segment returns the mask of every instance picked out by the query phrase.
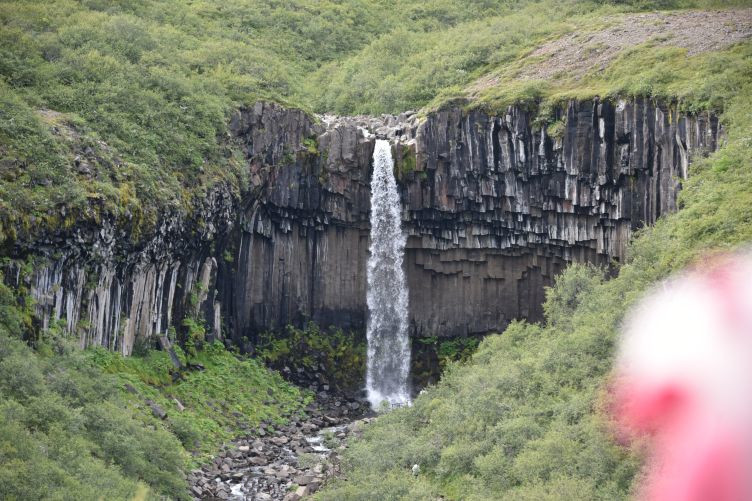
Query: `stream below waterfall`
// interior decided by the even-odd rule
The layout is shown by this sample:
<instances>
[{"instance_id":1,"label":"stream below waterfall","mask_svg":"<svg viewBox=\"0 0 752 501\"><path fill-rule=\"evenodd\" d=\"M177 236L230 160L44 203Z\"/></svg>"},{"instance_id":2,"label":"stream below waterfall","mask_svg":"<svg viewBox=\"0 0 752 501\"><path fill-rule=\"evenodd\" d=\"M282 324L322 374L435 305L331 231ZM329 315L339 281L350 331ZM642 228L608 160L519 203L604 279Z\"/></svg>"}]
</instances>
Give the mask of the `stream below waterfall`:
<instances>
[{"instance_id":1,"label":"stream below waterfall","mask_svg":"<svg viewBox=\"0 0 752 501\"><path fill-rule=\"evenodd\" d=\"M209 463L189 474L191 493L195 499L217 499L239 501L297 501L315 492L330 478L339 474L339 456L350 437L359 435L364 427L372 420L372 413L365 402L319 392L315 403L306 408L306 418L291 418L287 425L273 429L267 425L260 426L255 435L237 439L227 446Z\"/></svg>"},{"instance_id":2,"label":"stream below waterfall","mask_svg":"<svg viewBox=\"0 0 752 501\"><path fill-rule=\"evenodd\" d=\"M248 500L261 501L297 501L315 492L330 478L339 474L339 453L347 447L346 440L353 435L358 435L372 419L372 409L410 405L409 379L411 354L408 332L408 294L403 265L405 237L401 227L401 206L393 170L394 166L390 143L377 139L373 156L373 172L371 182L371 234L367 267L367 303L368 307L366 389L368 402L331 395L324 391L316 393L316 402L306 409L306 418L292 418L288 424L275 430L262 424L256 435L236 440L224 449L213 461L189 475L192 495L197 499Z\"/></svg>"}]
</instances>

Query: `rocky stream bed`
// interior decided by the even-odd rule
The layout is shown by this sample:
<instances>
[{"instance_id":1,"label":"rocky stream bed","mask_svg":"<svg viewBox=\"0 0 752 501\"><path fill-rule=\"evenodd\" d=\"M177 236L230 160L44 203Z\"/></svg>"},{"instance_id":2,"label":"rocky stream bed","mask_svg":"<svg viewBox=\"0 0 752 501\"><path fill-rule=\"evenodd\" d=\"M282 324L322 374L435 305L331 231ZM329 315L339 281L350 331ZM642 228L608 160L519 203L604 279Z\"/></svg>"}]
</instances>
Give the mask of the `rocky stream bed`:
<instances>
[{"instance_id":1,"label":"rocky stream bed","mask_svg":"<svg viewBox=\"0 0 752 501\"><path fill-rule=\"evenodd\" d=\"M291 418L287 425L275 429L263 423L254 435L238 439L225 446L213 460L199 469L192 471L188 477L192 496L196 499L210 499L260 501L297 501L315 492L331 477L339 474L339 454L345 448L347 439L360 434L363 428L375 418L367 403L358 396L352 395L347 396L332 394L323 390L315 393L315 401L306 408L306 416L301 418Z\"/></svg>"}]
</instances>

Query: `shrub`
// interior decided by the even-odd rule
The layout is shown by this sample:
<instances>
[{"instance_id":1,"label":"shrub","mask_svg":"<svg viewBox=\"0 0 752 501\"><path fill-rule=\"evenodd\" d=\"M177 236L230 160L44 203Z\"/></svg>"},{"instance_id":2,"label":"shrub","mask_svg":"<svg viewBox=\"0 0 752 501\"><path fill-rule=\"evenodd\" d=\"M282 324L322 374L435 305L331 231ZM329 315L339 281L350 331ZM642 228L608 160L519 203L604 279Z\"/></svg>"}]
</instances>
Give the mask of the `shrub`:
<instances>
[{"instance_id":1,"label":"shrub","mask_svg":"<svg viewBox=\"0 0 752 501\"><path fill-rule=\"evenodd\" d=\"M222 442L263 421L280 424L307 403L299 391L253 360L239 359L217 342L196 353L195 358L206 369L186 374L175 383L172 379L172 366L165 352L148 351L144 356L126 358L102 348L80 351L64 343L51 350L46 342L62 343L42 333L36 351L22 341L25 313L19 304L28 304L27 298L18 299L0 279L0 464L0 498L10 500L43 499L132 499L137 496L154 498L189 499L183 471L217 449ZM166 421L155 418L145 403L146 398L154 401L169 413ZM184 402L186 409L180 413L174 398ZM190 460L186 449L198 454ZM179 357L186 356L177 348Z\"/></svg>"},{"instance_id":2,"label":"shrub","mask_svg":"<svg viewBox=\"0 0 752 501\"><path fill-rule=\"evenodd\" d=\"M286 367L295 370L299 369L314 373L324 373L333 385L346 389L361 387L365 378L365 367L366 345L362 335L332 327L324 331L314 322L308 322L302 330L289 324L283 333L274 333L268 332L260 334L256 349L259 357L271 366L280 370Z\"/></svg>"}]
</instances>

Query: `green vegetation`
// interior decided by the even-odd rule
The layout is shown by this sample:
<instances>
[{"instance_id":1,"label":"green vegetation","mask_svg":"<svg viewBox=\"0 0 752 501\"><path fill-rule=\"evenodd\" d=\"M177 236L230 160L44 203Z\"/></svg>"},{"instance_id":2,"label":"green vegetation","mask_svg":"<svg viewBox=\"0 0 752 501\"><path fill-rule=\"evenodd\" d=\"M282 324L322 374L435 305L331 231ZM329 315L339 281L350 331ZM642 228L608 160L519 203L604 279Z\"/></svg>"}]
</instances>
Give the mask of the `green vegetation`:
<instances>
[{"instance_id":1,"label":"green vegetation","mask_svg":"<svg viewBox=\"0 0 752 501\"><path fill-rule=\"evenodd\" d=\"M414 150L404 144L395 162L395 175L398 180L402 180L408 175L416 171L416 156Z\"/></svg>"},{"instance_id":2,"label":"green vegetation","mask_svg":"<svg viewBox=\"0 0 752 501\"><path fill-rule=\"evenodd\" d=\"M24 238L44 229L67 229L75 223L113 218L136 241L150 236L164 208L190 213L210 186L223 182L238 195L247 185L241 152L229 139L226 122L232 110L264 98L310 110L355 113L398 112L427 105L436 107L459 96L478 78L492 73L502 82L479 92L475 104L495 108L516 101L527 101L545 111L549 103L572 96L631 94L678 97L698 107L723 105L706 97L730 67L749 65L749 46L693 57L690 65L681 50L644 45L630 50L604 70L580 80L515 81L516 73L536 60L527 56L537 44L577 30L591 30L608 25L619 13L651 9L745 4L710 0L637 0L629 2L588 0L441 0L428 4L405 0L290 1L232 0L128 2L15 0L0 4L0 243ZM317 154L316 144L308 140L304 146L310 154Z\"/></svg>"},{"instance_id":3,"label":"green vegetation","mask_svg":"<svg viewBox=\"0 0 752 501\"><path fill-rule=\"evenodd\" d=\"M465 362L470 359L477 349L482 337L462 337L450 338L424 337L415 339L412 343L412 351L411 370L414 386L424 387L437 381L447 367L453 362Z\"/></svg>"},{"instance_id":4,"label":"green vegetation","mask_svg":"<svg viewBox=\"0 0 752 501\"><path fill-rule=\"evenodd\" d=\"M146 356L126 358L103 349L79 350L50 331L35 340L36 351L23 341L31 326L30 309L20 307L16 295L3 284L0 276L0 464L0 494L7 500L46 499L108 499L157 498L189 499L183 473L217 450L222 442L254 428L262 421L274 424L284 423L288 415L301 410L306 401L297 390L254 360L241 359L215 343L198 352L190 363L202 365L204 369L175 373L165 352L150 351ZM148 399L168 414L164 420L154 417ZM186 363L185 355L178 349L179 357ZM175 399L185 408L181 411Z\"/></svg>"},{"instance_id":5,"label":"green vegetation","mask_svg":"<svg viewBox=\"0 0 752 501\"><path fill-rule=\"evenodd\" d=\"M704 53L689 57L686 50L672 47L659 47L646 43L627 50L613 61L603 72L594 70L580 79L555 78L548 80L511 81L513 72L499 78L510 79L510 83L489 88L480 93L470 106L494 109L501 109L514 102L528 102L535 105L544 121L556 104L571 99L588 99L597 96L606 98L629 97L651 97L664 102L675 103L683 111L698 112L712 110L718 112L724 110L741 83L748 80L752 63L752 43L738 45L722 51Z\"/></svg>"},{"instance_id":6,"label":"green vegetation","mask_svg":"<svg viewBox=\"0 0 752 501\"><path fill-rule=\"evenodd\" d=\"M634 95L689 100L697 107L708 104L703 101L704 77L711 77L726 64L749 65L749 54L722 50L723 56L711 57L702 54L688 58L685 50L669 47L657 49L650 43L624 51L603 70L597 66L581 78L573 77L564 67L558 74L544 78L518 78L522 71L545 60L529 55L541 44L575 32L586 34L618 23L621 14L637 10L744 5L746 2L675 2L671 1L643 2L545 1L504 2L487 10L477 3L462 11L467 15L436 25L412 12L395 28L346 58L328 63L315 72L305 89L307 98L317 110L335 110L340 113L395 113L409 109L434 109L456 101L465 102L470 88L483 77L497 77L493 83L479 86L468 106L499 110L513 103L524 103L544 111L553 104L570 97L585 98L596 96Z\"/></svg>"},{"instance_id":7,"label":"green vegetation","mask_svg":"<svg viewBox=\"0 0 752 501\"><path fill-rule=\"evenodd\" d=\"M517 78L543 59L530 53L540 44L574 32L588 32L618 22L621 14L640 10L745 5L748 1L692 0L489 0L416 2L404 0L179 1L19 0L0 3L0 246L39 233L112 217L134 242L149 236L164 209L190 214L210 187L223 182L239 196L247 186L242 150L229 139L226 119L235 108L264 98L309 110L357 113L401 112L409 108L436 109L452 102L496 111L516 101L535 109L554 137L564 125L553 114L554 105L568 98L642 96L664 99L688 111L723 110L728 143L708 160L695 164L680 199L681 211L640 232L617 278L607 281L598 269L574 265L548 291L543 325L513 324L504 334L486 339L465 363L474 345L427 340L446 372L442 382L417 399L415 406L383 416L345 454L347 477L319 495L320 499L583 499L617 499L627 497L640 461L636 452L614 445L601 406L619 322L630 304L652 284L712 249L731 249L752 237L752 43L694 55L654 40L626 49L602 67L575 77L565 71L543 78ZM183 472L206 458L223 442L264 422L281 423L305 404L308 398L259 364L204 341L205 328L189 316L182 325L185 344L177 356L194 368L176 372L163 351L127 358L99 349L80 351L61 337L57 323L44 333L35 330L25 290L10 291L0 279L0 489L3 499L74 499L188 498ZM362 380L364 344L352 335L308 325L304 330L288 328L283 336L262 335L257 353L271 365L326 371L335 386ZM405 175L415 170L414 158L403 151L399 173ZM321 154L313 137L302 144L309 156ZM167 413L165 420L154 416L154 405ZM409 470L416 462L422 470L416 477Z\"/></svg>"},{"instance_id":8,"label":"green vegetation","mask_svg":"<svg viewBox=\"0 0 752 501\"><path fill-rule=\"evenodd\" d=\"M152 2L46 1L18 0L0 4L0 240L20 237L39 228L64 228L63 218L97 220L107 213L132 230L135 239L152 229L161 209L168 207L188 211L207 188L220 181L241 189L244 179L236 156L228 153L226 121L230 110L261 98L287 102L299 94L303 75L323 62L366 42L374 33L384 29L369 3L354 1L344 4L307 0L279 3L249 0L184 2L170 0Z\"/></svg>"},{"instance_id":9,"label":"green vegetation","mask_svg":"<svg viewBox=\"0 0 752 501\"><path fill-rule=\"evenodd\" d=\"M618 277L607 281L600 270L587 266L572 266L562 274L547 294L542 325L514 323L502 334L486 338L468 363L450 365L439 384L417 398L413 407L393 411L366 429L363 440L350 443L344 461L346 477L318 495L321 500L432 499L509 499L532 500L586 499L623 500L632 492L634 476L639 467L639 447L621 449L611 438L609 420L603 410L607 380L620 322L629 306L659 280L691 263L700 263L705 253L733 249L752 240L752 135L752 79L745 80L723 116L728 132L728 143L709 159L696 163L680 197L681 210L646 229L631 244L629 261L621 266ZM410 471L412 464L419 464L422 472L415 478Z\"/></svg>"},{"instance_id":10,"label":"green vegetation","mask_svg":"<svg viewBox=\"0 0 752 501\"><path fill-rule=\"evenodd\" d=\"M261 422L277 425L285 424L287 416L300 410L310 397L303 397L298 389L284 382L279 374L268 370L258 360L242 359L225 349L221 343L214 342L187 359L180 347L174 347L181 361L202 368L176 373L165 351L150 351L143 357L125 357L102 348L87 350L86 357L97 366L116 377L121 387L128 385L127 399L136 407L149 399L168 413L167 425L187 449L200 459L216 451L221 444L243 433L253 432Z\"/></svg>"},{"instance_id":11,"label":"green vegetation","mask_svg":"<svg viewBox=\"0 0 752 501\"><path fill-rule=\"evenodd\" d=\"M3 499L15 500L36 499L128 499L139 493L142 497L150 487L154 498L161 494L176 498L188 498L182 473L187 457L177 438L163 427L126 403L116 380L89 364L84 353L63 343L57 343L35 352L19 339L27 327L25 313L16 306L15 297L0 281L0 463L0 489Z\"/></svg>"},{"instance_id":12,"label":"green vegetation","mask_svg":"<svg viewBox=\"0 0 752 501\"><path fill-rule=\"evenodd\" d=\"M285 366L294 371L303 370L312 376L317 372L325 375L329 384L340 389L352 389L361 385L365 377L366 346L364 337L354 332L345 332L333 326L323 331L315 322L310 321L302 330L289 324L283 333L266 332L260 335L256 347L258 357L272 367L281 371Z\"/></svg>"},{"instance_id":13,"label":"green vegetation","mask_svg":"<svg viewBox=\"0 0 752 501\"><path fill-rule=\"evenodd\" d=\"M477 348L480 341L478 338L457 338L439 341L429 337L425 342L434 347L442 369L451 362L463 362L470 358Z\"/></svg>"}]
</instances>

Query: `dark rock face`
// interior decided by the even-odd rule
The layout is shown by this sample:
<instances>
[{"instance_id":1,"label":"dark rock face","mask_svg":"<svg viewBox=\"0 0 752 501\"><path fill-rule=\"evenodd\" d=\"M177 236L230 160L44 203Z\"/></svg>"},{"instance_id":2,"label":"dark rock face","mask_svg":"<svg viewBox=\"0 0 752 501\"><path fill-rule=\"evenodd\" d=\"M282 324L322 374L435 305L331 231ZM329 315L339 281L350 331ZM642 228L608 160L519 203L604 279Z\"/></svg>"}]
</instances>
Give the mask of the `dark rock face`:
<instances>
[{"instance_id":1,"label":"dark rock face","mask_svg":"<svg viewBox=\"0 0 752 501\"><path fill-rule=\"evenodd\" d=\"M613 102L572 102L558 113L565 124L559 137L551 137L544 128L531 125L532 115L514 107L498 118L479 112L443 111L429 116L416 132L417 170L403 181L403 198L407 205L408 271L413 326L417 333L462 335L496 330L514 318L540 319L543 289L568 262L606 263L624 258L626 245L634 229L654 222L658 216L676 209L676 198L691 157L716 149L720 132L715 116L685 116L645 100Z\"/></svg>"},{"instance_id":2,"label":"dark rock face","mask_svg":"<svg viewBox=\"0 0 752 501\"><path fill-rule=\"evenodd\" d=\"M240 198L227 187L217 186L194 211L194 220L166 213L156 235L137 248L108 221L98 228L79 227L41 242L18 242L13 257L43 256L28 280L43 326L62 318L67 329L79 334L82 345L101 344L128 354L139 339L147 339L180 324L186 314L205 318L210 337L253 338L258 331L278 329L310 319L322 324L358 329L365 327L366 269L369 229L371 157L376 136L391 140L403 205L403 226L408 235L406 266L410 296L411 329L414 335L466 335L502 329L513 318L540 319L544 288L570 262L606 263L622 259L633 230L676 208L676 196L691 159L715 150L723 133L714 115L689 116L646 100L573 102L557 112L560 124L553 133L532 123L534 115L514 106L500 116L450 109L420 119L412 113L380 117L324 117L316 124L302 112L263 102L237 112L231 119L230 132L246 154L250 182ZM21 286L20 268L12 264L5 274L8 282Z\"/></svg>"},{"instance_id":3,"label":"dark rock face","mask_svg":"<svg viewBox=\"0 0 752 501\"><path fill-rule=\"evenodd\" d=\"M5 281L16 287L25 286L34 300L41 329L60 323L65 330L78 336L81 346L101 345L130 355L136 342L158 343L158 334L165 333L170 326L180 326L183 318L189 315L205 317L209 331L220 333L220 306L214 287L218 262L212 251L213 246L221 248L226 235L234 223L236 202L228 186L218 185L193 209L194 219L188 220L181 214L165 214L154 235L141 245L133 245L129 235L119 231L111 221L104 220L100 226L79 225L35 242L17 242L11 257L15 259L3 270ZM23 260L30 260L33 270L30 274L22 272Z\"/></svg>"},{"instance_id":4,"label":"dark rock face","mask_svg":"<svg viewBox=\"0 0 752 501\"><path fill-rule=\"evenodd\" d=\"M300 122L297 126L318 137L318 152L302 161L272 164L274 180L257 201L242 229L241 250L242 276L248 277L238 290L254 290L253 300L235 301L242 320L235 332L282 326L306 318L347 327L363 327L365 320L365 264L367 256L370 161L375 135L391 139L402 192L404 226L409 235L406 258L412 331L416 335L467 335L501 329L513 318L540 319L544 288L570 262L608 263L622 258L633 230L676 208L676 197L692 156L715 150L721 132L714 116L686 116L646 100L616 102L573 102L557 113L565 125L557 138L531 123L533 115L513 106L502 117L454 109L435 113L420 121L414 116L326 118L316 127ZM248 150L252 166L262 170L267 148ZM281 113L257 108L244 113Z\"/></svg>"},{"instance_id":5,"label":"dark rock face","mask_svg":"<svg viewBox=\"0 0 752 501\"><path fill-rule=\"evenodd\" d=\"M252 335L257 331L282 329L288 323L300 324L308 318L324 326L336 325L348 328L363 328L365 315L365 267L369 237L368 216L370 204L370 161L374 142L366 140L363 131L355 127L336 127L328 130L322 125L315 125L301 113L288 111L275 105L259 104L251 109L239 111L235 122L249 124L246 128L235 128L234 133L245 142L255 196L241 210L236 234L237 258L227 277L223 277L223 291L231 310L228 322L235 336ZM258 133L258 124L272 134ZM278 143L280 138L294 138L291 142Z\"/></svg>"}]
</instances>

